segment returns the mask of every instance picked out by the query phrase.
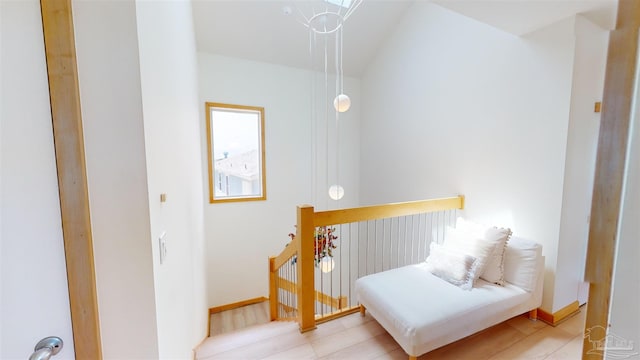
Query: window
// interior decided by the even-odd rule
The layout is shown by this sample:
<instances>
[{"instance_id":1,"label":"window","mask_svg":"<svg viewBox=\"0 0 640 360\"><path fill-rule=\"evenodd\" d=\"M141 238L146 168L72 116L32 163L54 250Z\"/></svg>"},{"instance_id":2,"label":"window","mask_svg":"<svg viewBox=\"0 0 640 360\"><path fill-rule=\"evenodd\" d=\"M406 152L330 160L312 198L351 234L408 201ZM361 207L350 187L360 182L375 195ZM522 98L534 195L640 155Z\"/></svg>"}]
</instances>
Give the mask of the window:
<instances>
[{"instance_id":1,"label":"window","mask_svg":"<svg viewBox=\"0 0 640 360\"><path fill-rule=\"evenodd\" d=\"M324 0L328 3L343 7L348 9L350 6L352 1L350 0Z\"/></svg>"},{"instance_id":2,"label":"window","mask_svg":"<svg viewBox=\"0 0 640 360\"><path fill-rule=\"evenodd\" d=\"M209 203L239 201L266 200L264 129L264 108L248 106L206 102L207 142L209 173Z\"/></svg>"}]
</instances>

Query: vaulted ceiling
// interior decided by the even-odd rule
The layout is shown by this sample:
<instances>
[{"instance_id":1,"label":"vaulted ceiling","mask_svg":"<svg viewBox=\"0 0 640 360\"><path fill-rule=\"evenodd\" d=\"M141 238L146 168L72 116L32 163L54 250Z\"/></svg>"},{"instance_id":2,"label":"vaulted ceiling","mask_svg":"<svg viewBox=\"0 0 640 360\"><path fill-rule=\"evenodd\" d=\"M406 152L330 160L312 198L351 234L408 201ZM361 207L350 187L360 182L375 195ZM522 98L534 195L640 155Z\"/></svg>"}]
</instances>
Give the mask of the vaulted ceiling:
<instances>
[{"instance_id":1,"label":"vaulted ceiling","mask_svg":"<svg viewBox=\"0 0 640 360\"><path fill-rule=\"evenodd\" d=\"M415 1L430 1L466 16L519 36L531 32L574 14L582 14L603 28L613 28L618 0L398 0L364 0L363 4L357 9L344 25L344 71L346 75L360 76L378 49ZM308 17L322 10L325 6L322 0L232 0L192 0L198 51L307 69L310 65L308 30L301 22L304 16ZM291 13L287 15L286 9L290 9Z\"/></svg>"}]
</instances>

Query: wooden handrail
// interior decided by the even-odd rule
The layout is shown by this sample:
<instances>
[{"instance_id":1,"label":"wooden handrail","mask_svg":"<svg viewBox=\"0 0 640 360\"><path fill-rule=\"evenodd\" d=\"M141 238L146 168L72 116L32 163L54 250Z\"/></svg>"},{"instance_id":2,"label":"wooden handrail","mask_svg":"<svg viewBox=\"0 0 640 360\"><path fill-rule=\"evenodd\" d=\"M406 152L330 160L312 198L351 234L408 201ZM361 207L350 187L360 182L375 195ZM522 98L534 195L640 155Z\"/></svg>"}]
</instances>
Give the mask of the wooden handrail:
<instances>
[{"instance_id":1,"label":"wooden handrail","mask_svg":"<svg viewBox=\"0 0 640 360\"><path fill-rule=\"evenodd\" d=\"M397 203L346 209L318 212L314 214L314 226L326 226L372 220L413 215L434 211L453 209L462 209L464 205L464 195L455 197Z\"/></svg>"},{"instance_id":2,"label":"wooden handrail","mask_svg":"<svg viewBox=\"0 0 640 360\"><path fill-rule=\"evenodd\" d=\"M299 249L299 240L296 238L288 244L282 252L282 253L277 256L273 258L274 262L273 268L271 268L271 271L275 271L291 259L295 255L296 255Z\"/></svg>"}]
</instances>

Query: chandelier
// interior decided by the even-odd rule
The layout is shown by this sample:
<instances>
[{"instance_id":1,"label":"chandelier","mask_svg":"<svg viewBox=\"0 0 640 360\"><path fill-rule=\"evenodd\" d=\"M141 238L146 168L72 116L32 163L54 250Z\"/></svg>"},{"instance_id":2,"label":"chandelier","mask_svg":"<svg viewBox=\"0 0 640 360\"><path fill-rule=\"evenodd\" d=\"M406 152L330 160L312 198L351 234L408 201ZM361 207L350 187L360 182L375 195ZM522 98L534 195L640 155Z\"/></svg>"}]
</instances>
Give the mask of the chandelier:
<instances>
[{"instance_id":1,"label":"chandelier","mask_svg":"<svg viewBox=\"0 0 640 360\"><path fill-rule=\"evenodd\" d=\"M345 22L357 8L361 4L363 0L324 0L324 9L316 13L309 17L303 15L304 19L303 25L307 27L310 31L310 48L312 53L314 47L318 46L318 36L328 37L334 34L335 52L335 66L337 89L337 93L333 101L334 108L338 112L345 112L349 110L351 103L349 96L344 93L343 68L342 58L343 50L343 26ZM324 57L325 63L324 62L325 70L329 69L328 58L328 48L325 47Z\"/></svg>"},{"instance_id":2,"label":"chandelier","mask_svg":"<svg viewBox=\"0 0 640 360\"><path fill-rule=\"evenodd\" d=\"M339 201L345 194L345 189L340 185L339 170L339 157L340 114L348 111L351 106L351 98L345 93L344 86L343 53L343 32L345 23L358 7L362 4L363 0L323 0L310 3L302 3L311 7L307 14L296 4L296 8L300 18L299 22L307 28L309 33L309 51L313 73L312 90L312 116L314 126L326 127L320 131L314 131L314 134L325 133L326 146L322 148L316 143L314 154L318 165L319 154L325 153L326 163L325 169L328 197L335 201ZM292 12L291 7L286 7L282 10L287 14ZM330 120L334 120L333 130L330 127ZM330 169L330 162L336 167Z\"/></svg>"}]
</instances>

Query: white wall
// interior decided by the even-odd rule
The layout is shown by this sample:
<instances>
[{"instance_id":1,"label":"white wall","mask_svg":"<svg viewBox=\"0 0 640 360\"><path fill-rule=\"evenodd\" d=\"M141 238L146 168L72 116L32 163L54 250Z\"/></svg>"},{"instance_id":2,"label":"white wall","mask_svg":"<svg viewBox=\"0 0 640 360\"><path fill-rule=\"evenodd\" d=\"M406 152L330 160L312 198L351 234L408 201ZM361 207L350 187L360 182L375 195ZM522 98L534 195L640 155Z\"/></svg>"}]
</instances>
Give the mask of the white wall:
<instances>
[{"instance_id":1,"label":"white wall","mask_svg":"<svg viewBox=\"0 0 640 360\"><path fill-rule=\"evenodd\" d=\"M135 1L77 1L73 2L79 80L84 131L95 261L99 312L104 359L157 359L159 355L158 331L155 296L150 218L144 138L140 72Z\"/></svg>"},{"instance_id":2,"label":"white wall","mask_svg":"<svg viewBox=\"0 0 640 360\"><path fill-rule=\"evenodd\" d=\"M402 201L462 194L466 196L465 216L486 223L511 227L515 234L541 242L547 260L543 308L550 311L553 305L554 271L556 266L574 56L574 19L567 19L521 38L503 32L430 3L415 3L366 71L362 80L363 106L361 161L361 199L364 204Z\"/></svg>"},{"instance_id":3,"label":"white wall","mask_svg":"<svg viewBox=\"0 0 640 360\"><path fill-rule=\"evenodd\" d=\"M640 263L637 258L640 253L639 235L640 231L640 171L640 98L638 91L639 80L638 69L636 69L636 92L634 97L632 121L629 140L630 141L625 174L619 233L618 233L611 305L608 334L614 334L633 343L633 351L626 352L614 351L607 349L606 359L620 358L624 355L636 354L629 359L638 359L640 350L640 309L638 305L640 301Z\"/></svg>"},{"instance_id":4,"label":"white wall","mask_svg":"<svg viewBox=\"0 0 640 360\"><path fill-rule=\"evenodd\" d=\"M205 198L203 193L200 136L200 115L199 111L196 52L190 1L157 2L137 1L136 6L138 41L140 53L140 67L151 230L151 247L153 256L159 353L159 358L182 359L192 358L191 350L207 335L208 308L206 303L204 250L203 204ZM162 233L166 234L167 256L160 264L158 239ZM160 202L160 193L167 193L167 200L164 204Z\"/></svg>"},{"instance_id":5,"label":"white wall","mask_svg":"<svg viewBox=\"0 0 640 360\"><path fill-rule=\"evenodd\" d=\"M583 281L591 204L600 119L600 114L594 112L594 103L602 100L607 54L608 32L597 26L582 16L576 16L576 40L570 115L565 168L560 233L556 271L556 277L552 312L557 311L576 300Z\"/></svg>"},{"instance_id":6,"label":"white wall","mask_svg":"<svg viewBox=\"0 0 640 360\"><path fill-rule=\"evenodd\" d=\"M47 336L56 335L63 339L65 346L55 359L73 359L74 355L59 202L45 57L39 1L0 1L0 225L0 337L0 359L27 359L38 341Z\"/></svg>"},{"instance_id":7,"label":"white wall","mask_svg":"<svg viewBox=\"0 0 640 360\"><path fill-rule=\"evenodd\" d=\"M205 204L205 230L207 245L207 277L210 307L268 295L268 257L278 255L289 240L287 234L294 231L296 220L296 206L307 203L326 208L335 205L327 201L325 165L325 155L319 152L317 164L313 159L312 143L317 140L319 148L326 145L323 134L312 132L311 111L311 73L303 70L215 55L199 53L200 94L203 160L203 168L207 169L204 104L208 101L265 107L267 201L214 204ZM341 181L347 192L339 206L352 206L358 203L357 193L348 190L357 188L359 167L357 165L358 153L359 81L345 78L345 88L354 103L353 108L341 118ZM205 172L205 196L208 196L206 170Z\"/></svg>"},{"instance_id":8,"label":"white wall","mask_svg":"<svg viewBox=\"0 0 640 360\"><path fill-rule=\"evenodd\" d=\"M203 203L200 145L200 122L198 109L196 56L190 2L139 2L133 1L74 2L77 47L91 205L102 338L105 359L133 358L148 359L159 358L184 359L192 357L192 350L206 335L207 315L204 263ZM158 238L165 231L167 242L167 259L160 265ZM160 193L167 193L167 203L160 203Z\"/></svg>"}]
</instances>

